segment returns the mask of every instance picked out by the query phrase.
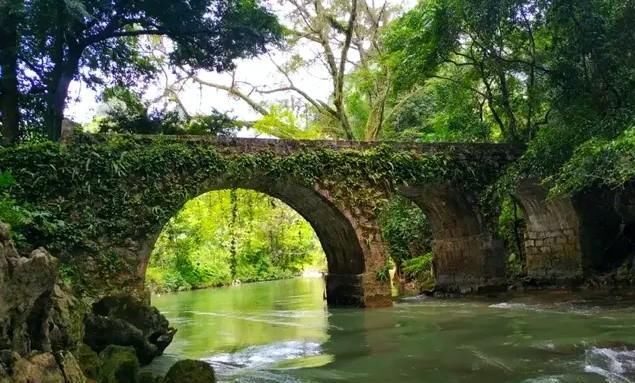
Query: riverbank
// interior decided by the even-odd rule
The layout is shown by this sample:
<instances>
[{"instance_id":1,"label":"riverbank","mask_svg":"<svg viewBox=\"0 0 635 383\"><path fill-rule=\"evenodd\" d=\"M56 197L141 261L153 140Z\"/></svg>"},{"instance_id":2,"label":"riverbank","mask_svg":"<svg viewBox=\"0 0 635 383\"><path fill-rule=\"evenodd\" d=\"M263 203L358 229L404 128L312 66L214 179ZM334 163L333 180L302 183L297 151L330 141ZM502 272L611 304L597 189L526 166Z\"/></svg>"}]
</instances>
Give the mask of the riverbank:
<instances>
[{"instance_id":1,"label":"riverbank","mask_svg":"<svg viewBox=\"0 0 635 383\"><path fill-rule=\"evenodd\" d=\"M170 284L162 284L157 281L155 274L151 272L146 275L146 287L149 293L154 295L172 293L186 291L204 290L207 289L228 287L254 283L267 282L299 278L323 278L326 273L322 271L312 270L307 270L300 273L288 273L284 275L279 275L268 278L256 278L243 280L237 279L232 282L223 283L208 285L203 285L193 286L189 285L177 287Z\"/></svg>"}]
</instances>

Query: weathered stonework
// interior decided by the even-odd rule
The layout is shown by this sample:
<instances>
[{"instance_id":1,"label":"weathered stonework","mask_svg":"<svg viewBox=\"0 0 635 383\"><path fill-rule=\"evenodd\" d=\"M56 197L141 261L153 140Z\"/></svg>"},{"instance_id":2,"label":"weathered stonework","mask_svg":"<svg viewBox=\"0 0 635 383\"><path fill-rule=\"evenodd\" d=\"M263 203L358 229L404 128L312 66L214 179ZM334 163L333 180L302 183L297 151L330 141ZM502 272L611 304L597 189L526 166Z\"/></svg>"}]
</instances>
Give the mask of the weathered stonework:
<instances>
[{"instance_id":1,"label":"weathered stonework","mask_svg":"<svg viewBox=\"0 0 635 383\"><path fill-rule=\"evenodd\" d=\"M484 223L484 219L478 210L478 204L474 201L475 197L450 184L413 186L399 188L400 193L412 200L423 210L430 221L434 238L432 245L434 257L433 263L437 289L446 292L477 292L485 288L497 288L505 284L505 256L502 242L494 238Z\"/></svg>"},{"instance_id":2,"label":"weathered stonework","mask_svg":"<svg viewBox=\"0 0 635 383\"><path fill-rule=\"evenodd\" d=\"M535 280L558 283L576 280L583 276L583 260L580 236L580 224L578 216L570 198L566 197L548 198L546 190L534 180L526 180L519 185L517 196L524 210L527 225L524 239L527 276Z\"/></svg>"},{"instance_id":3,"label":"weathered stonework","mask_svg":"<svg viewBox=\"0 0 635 383\"><path fill-rule=\"evenodd\" d=\"M527 231L525 235L525 245L526 265L529 276L536 279L555 280L572 280L581 277L582 273L582 260L579 239L579 234L577 228L571 228L569 229L558 229L550 231Z\"/></svg>"},{"instance_id":4,"label":"weathered stonework","mask_svg":"<svg viewBox=\"0 0 635 383\"><path fill-rule=\"evenodd\" d=\"M88 293L95 299L115 293L143 296L145 272L155 240L170 217L175 215L188 200L209 191L234 188L250 189L276 197L294 209L312 225L322 245L328 262L327 301L332 305L349 305L365 307L387 306L391 304L390 283L384 276L389 255L380 230L377 216L384 201L399 193L415 201L430 219L433 227L436 272L439 290L474 291L501 284L504 274L504 255L500 244L487 229L478 207L477 190L502 172L515 155L512 147L492 144L452 144L380 143L333 141L298 141L202 137L158 137L80 136L68 140L65 147L33 155L25 148L20 165L14 167L14 158L0 157L0 166L8 168L24 188L15 196L35 205L53 205L63 219L81 230L91 227L87 238L76 248L60 247L60 257L71 261ZM42 179L32 177L43 169L47 174L45 185L35 185L47 193L34 193L31 184ZM310 168L306 176L297 163ZM384 159L384 154L393 156L394 164ZM469 194L462 189L470 179Z\"/></svg>"}]
</instances>

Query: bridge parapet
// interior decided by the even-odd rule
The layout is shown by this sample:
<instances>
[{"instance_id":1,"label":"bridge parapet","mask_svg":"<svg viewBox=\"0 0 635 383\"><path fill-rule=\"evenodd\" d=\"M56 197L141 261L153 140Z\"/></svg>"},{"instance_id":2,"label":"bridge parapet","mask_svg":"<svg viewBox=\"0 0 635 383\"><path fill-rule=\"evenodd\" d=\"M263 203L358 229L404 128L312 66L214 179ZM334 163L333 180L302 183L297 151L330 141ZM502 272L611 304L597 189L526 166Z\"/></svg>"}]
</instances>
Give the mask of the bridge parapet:
<instances>
[{"instance_id":1,"label":"bridge parapet","mask_svg":"<svg viewBox=\"0 0 635 383\"><path fill-rule=\"evenodd\" d=\"M250 153L267 152L287 154L307 149L356 150L386 149L417 154L453 154L460 158L471 159L482 157L488 157L504 165L516 159L521 153L520 148L512 144L492 143L471 143L449 142L424 143L391 141L359 141L337 140L294 140L269 138L219 137L204 135L131 135L94 134L77 136L81 142L88 137L90 141L98 142L107 140L117 136L124 137L132 137L139 142L145 142L149 144L159 141L164 142L180 142L213 147L224 152L239 153ZM76 140L75 136L70 141Z\"/></svg>"}]
</instances>

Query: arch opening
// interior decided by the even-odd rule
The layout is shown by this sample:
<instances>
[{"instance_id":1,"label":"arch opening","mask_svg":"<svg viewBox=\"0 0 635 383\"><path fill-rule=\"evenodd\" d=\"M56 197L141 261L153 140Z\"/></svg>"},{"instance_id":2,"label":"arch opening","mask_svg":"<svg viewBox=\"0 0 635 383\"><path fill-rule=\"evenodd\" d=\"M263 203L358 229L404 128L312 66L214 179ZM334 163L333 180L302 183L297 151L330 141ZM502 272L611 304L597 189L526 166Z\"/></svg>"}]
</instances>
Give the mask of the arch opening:
<instances>
[{"instance_id":1,"label":"arch opening","mask_svg":"<svg viewBox=\"0 0 635 383\"><path fill-rule=\"evenodd\" d=\"M433 290L435 282L432 264L433 255L432 250L432 234L429 220L421 208L408 198L398 195L391 197L380 212L379 220L383 238L387 245L392 263L392 280L393 293L400 295L408 295L424 293Z\"/></svg>"},{"instance_id":2,"label":"arch opening","mask_svg":"<svg viewBox=\"0 0 635 383\"><path fill-rule=\"evenodd\" d=\"M575 280L581 277L583 273L583 266L582 251L580 239L580 224L579 219L571 199L566 197L548 198L547 191L537 182L533 180L524 180L518 186L514 197L522 208L525 217L524 248L525 267L527 276L532 279L540 281L560 281Z\"/></svg>"},{"instance_id":3,"label":"arch opening","mask_svg":"<svg viewBox=\"0 0 635 383\"><path fill-rule=\"evenodd\" d=\"M476 292L492 288L499 288L504 285L505 264L504 249L501 241L494 238L487 229L477 208L477 203L467 194L449 184L445 183L404 187L399 189L398 193L411 200L423 211L430 221L432 237L433 266L437 289L446 292Z\"/></svg>"},{"instance_id":4,"label":"arch opening","mask_svg":"<svg viewBox=\"0 0 635 383\"><path fill-rule=\"evenodd\" d=\"M208 192L188 201L184 206L165 226L155 244L146 273L146 287L155 292L194 289L289 278L302 275L304 271L326 272L326 259L317 237L310 224L291 208L278 199L250 190L232 189Z\"/></svg>"},{"instance_id":5,"label":"arch opening","mask_svg":"<svg viewBox=\"0 0 635 383\"><path fill-rule=\"evenodd\" d=\"M354 221L348 214L333 203L329 198L328 193L323 193L317 186L315 189L287 182L268 182L264 179L236 182L211 182L205 185L201 185L200 189L209 192L227 189L244 189L258 192L279 200L295 211L310 225L316 236L325 255L327 268L326 283L326 299L331 306L367 306L367 299L364 286L368 282L364 275L366 271L365 262L365 250L362 246L361 239ZM150 254L153 247L150 247L139 268L140 278L145 278Z\"/></svg>"}]
</instances>

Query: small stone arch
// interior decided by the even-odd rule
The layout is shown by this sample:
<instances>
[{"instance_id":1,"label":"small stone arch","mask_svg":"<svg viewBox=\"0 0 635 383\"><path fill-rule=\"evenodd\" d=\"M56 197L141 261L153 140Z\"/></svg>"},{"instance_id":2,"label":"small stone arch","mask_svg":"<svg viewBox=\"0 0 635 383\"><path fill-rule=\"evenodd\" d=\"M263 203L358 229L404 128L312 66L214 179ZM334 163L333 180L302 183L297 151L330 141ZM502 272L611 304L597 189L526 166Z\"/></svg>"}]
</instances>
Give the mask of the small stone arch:
<instances>
[{"instance_id":1,"label":"small stone arch","mask_svg":"<svg viewBox=\"0 0 635 383\"><path fill-rule=\"evenodd\" d=\"M549 196L545 187L536 179L525 179L517 185L515 197L525 212L526 228L524 243L526 259L526 269L528 277L543 282L558 283L578 281L590 273L612 267L623 258L625 249L619 234L622 220L613 207L615 195L612 191L591 189L574 195Z\"/></svg>"},{"instance_id":2,"label":"small stone arch","mask_svg":"<svg viewBox=\"0 0 635 383\"><path fill-rule=\"evenodd\" d=\"M525 259L527 276L533 279L541 281L563 281L579 279L583 274L582 251L580 239L580 221L572 200L568 197L560 197L548 198L548 191L535 179L526 179L519 183L514 196L525 213L526 227L524 238Z\"/></svg>"},{"instance_id":3,"label":"small stone arch","mask_svg":"<svg viewBox=\"0 0 635 383\"><path fill-rule=\"evenodd\" d=\"M488 230L478 209L478 205L473 197L448 183L402 187L397 192L410 199L418 205L430 220L433 238L432 246L434 257L433 261L437 287L440 291L455 292L477 292L490 287L496 288L504 285L505 267L504 248L501 241L494 238Z\"/></svg>"},{"instance_id":4,"label":"small stone arch","mask_svg":"<svg viewBox=\"0 0 635 383\"><path fill-rule=\"evenodd\" d=\"M198 195L213 191L236 188L253 190L277 198L292 208L308 221L316 233L327 259L328 271L326 278L326 300L330 306L348 306L371 307L392 305L389 284L379 282L374 278L377 266L386 262L373 262L374 258L382 258L385 251L380 237L373 238L369 233L366 220L335 201L328 192L316 185L310 187L287 180L273 180L266 176L255 176L241 180L212 179L199 187ZM139 277L144 279L147 266L153 246L147 246L141 256L142 265L139 269ZM190 198L184 198L181 205L172 213L175 215ZM159 233L155 233L150 241L154 243Z\"/></svg>"}]
</instances>

